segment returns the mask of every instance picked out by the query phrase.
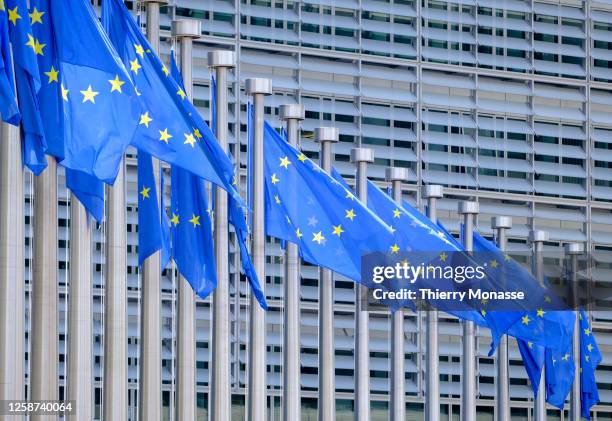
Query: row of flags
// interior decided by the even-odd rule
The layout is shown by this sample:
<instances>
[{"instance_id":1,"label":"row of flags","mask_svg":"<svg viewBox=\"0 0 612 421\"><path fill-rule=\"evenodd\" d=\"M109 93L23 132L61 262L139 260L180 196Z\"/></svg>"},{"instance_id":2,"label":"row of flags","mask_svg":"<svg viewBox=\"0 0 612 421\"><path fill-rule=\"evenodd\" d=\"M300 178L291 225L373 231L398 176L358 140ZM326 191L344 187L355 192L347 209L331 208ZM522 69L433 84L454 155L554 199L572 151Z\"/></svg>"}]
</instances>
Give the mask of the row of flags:
<instances>
[{"instance_id":1,"label":"row of flags","mask_svg":"<svg viewBox=\"0 0 612 421\"><path fill-rule=\"evenodd\" d=\"M246 243L249 230L245 216L249 209L238 194L234 163L219 146L212 131L190 102L172 54L169 68L160 60L121 0L103 0L101 23L87 0L31 0L29 10L25 0L0 0L0 112L5 123L20 125L24 164L37 176L46 169L47 155L65 168L67 185L96 220L102 222L104 210L104 184L113 184L127 146L138 148L139 263L160 249L163 270L171 258L197 294L206 298L216 287L212 226L215 205L208 200L207 183L225 190L229 197L228 218L235 231L241 254L242 268L261 307L268 308L261 286L250 260ZM442 260L446 252L464 251L462 245L439 224L435 224L408 203L397 204L373 183L368 183L368 203L362 203L338 174L329 175L266 122L264 126L265 234L297 244L302 260L331 270L371 287L361 276L362 255L378 251L392 255L408 251L432 252L431 261ZM601 357L584 312L580 313L581 356L570 355L575 313L519 310L502 312L489 310L484 302L480 308L469 307L448 312L491 329L493 339L491 354L504 334L516 337L535 392L542 368L546 366L547 401L561 407L572 385L574 364L580 363L583 416L588 417L590 407L599 401L594 374ZM493 287L504 291L510 278L515 287L529 292L532 300L546 300L543 290L528 272L514 261L489 269ZM164 173L154 174L153 156L171 165L171 199L167 213L162 192L157 192L156 175L163 180ZM474 249L496 254L500 262L508 257L484 238L474 234ZM252 119L252 106L247 113Z\"/></svg>"}]
</instances>

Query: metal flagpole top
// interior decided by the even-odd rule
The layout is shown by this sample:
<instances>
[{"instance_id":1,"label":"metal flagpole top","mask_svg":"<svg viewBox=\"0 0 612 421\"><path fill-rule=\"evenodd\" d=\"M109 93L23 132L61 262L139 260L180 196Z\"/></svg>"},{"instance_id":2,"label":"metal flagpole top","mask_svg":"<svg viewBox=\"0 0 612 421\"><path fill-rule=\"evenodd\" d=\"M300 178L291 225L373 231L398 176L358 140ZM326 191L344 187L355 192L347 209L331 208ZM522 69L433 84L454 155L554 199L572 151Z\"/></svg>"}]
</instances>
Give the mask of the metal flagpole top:
<instances>
[{"instance_id":1,"label":"metal flagpole top","mask_svg":"<svg viewBox=\"0 0 612 421\"><path fill-rule=\"evenodd\" d=\"M479 203L474 201L460 201L458 204L458 213L461 214L478 214L479 212Z\"/></svg>"},{"instance_id":2,"label":"metal flagpole top","mask_svg":"<svg viewBox=\"0 0 612 421\"><path fill-rule=\"evenodd\" d=\"M208 62L209 66L214 68L219 67L225 67L230 68L236 66L236 55L234 51L228 50L216 50L208 52Z\"/></svg>"},{"instance_id":3,"label":"metal flagpole top","mask_svg":"<svg viewBox=\"0 0 612 421\"><path fill-rule=\"evenodd\" d=\"M424 198L442 198L444 194L444 190L443 186L439 185L425 185L424 187L423 185L422 196Z\"/></svg>"},{"instance_id":4,"label":"metal flagpole top","mask_svg":"<svg viewBox=\"0 0 612 421\"><path fill-rule=\"evenodd\" d=\"M249 78L245 80L245 86L247 95L253 95L257 94L272 95L272 83L271 79L265 78Z\"/></svg>"},{"instance_id":5,"label":"metal flagpole top","mask_svg":"<svg viewBox=\"0 0 612 421\"><path fill-rule=\"evenodd\" d=\"M366 162L370 163L374 162L374 153L373 149L367 148L352 148L351 151L351 162Z\"/></svg>"},{"instance_id":6,"label":"metal flagpole top","mask_svg":"<svg viewBox=\"0 0 612 421\"><path fill-rule=\"evenodd\" d=\"M564 247L566 255L567 254L572 255L576 255L583 254L584 252L584 244L582 243L566 243Z\"/></svg>"},{"instance_id":7,"label":"metal flagpole top","mask_svg":"<svg viewBox=\"0 0 612 421\"><path fill-rule=\"evenodd\" d=\"M508 216L496 216L492 218L491 223L491 228L496 229L508 229L512 228L512 218Z\"/></svg>"},{"instance_id":8,"label":"metal flagpole top","mask_svg":"<svg viewBox=\"0 0 612 421\"><path fill-rule=\"evenodd\" d=\"M385 172L386 180L391 182L396 181L407 181L409 178L409 172L407 168L399 167L388 167Z\"/></svg>"},{"instance_id":9,"label":"metal flagpole top","mask_svg":"<svg viewBox=\"0 0 612 421\"><path fill-rule=\"evenodd\" d=\"M531 230L529 233L529 241L532 243L540 242L544 242L549 240L549 234L547 231L539 230Z\"/></svg>"},{"instance_id":10,"label":"metal flagpole top","mask_svg":"<svg viewBox=\"0 0 612 421\"><path fill-rule=\"evenodd\" d=\"M280 119L284 120L288 120L292 119L297 120L305 120L305 112L303 104L282 104L279 108Z\"/></svg>"},{"instance_id":11,"label":"metal flagpole top","mask_svg":"<svg viewBox=\"0 0 612 421\"><path fill-rule=\"evenodd\" d=\"M185 37L190 38L199 38L201 35L201 21L193 19L182 19L178 20L173 20L171 23L171 33L172 37L181 38Z\"/></svg>"},{"instance_id":12,"label":"metal flagpole top","mask_svg":"<svg viewBox=\"0 0 612 421\"><path fill-rule=\"evenodd\" d=\"M339 132L337 128L333 127L315 127L314 138L315 142L320 142L318 143L327 142L339 142Z\"/></svg>"}]
</instances>

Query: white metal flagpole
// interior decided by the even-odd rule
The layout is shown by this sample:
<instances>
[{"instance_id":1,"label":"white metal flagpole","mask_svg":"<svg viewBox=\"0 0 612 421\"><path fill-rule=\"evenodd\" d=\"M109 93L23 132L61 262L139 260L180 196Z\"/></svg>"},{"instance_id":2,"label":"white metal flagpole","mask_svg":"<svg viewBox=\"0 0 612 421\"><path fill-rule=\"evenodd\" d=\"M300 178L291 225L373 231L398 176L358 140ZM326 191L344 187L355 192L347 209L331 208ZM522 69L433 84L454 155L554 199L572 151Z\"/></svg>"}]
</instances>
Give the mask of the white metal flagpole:
<instances>
[{"instance_id":1,"label":"white metal flagpole","mask_svg":"<svg viewBox=\"0 0 612 421\"><path fill-rule=\"evenodd\" d=\"M260 78L250 78L245 81L246 94L253 97L254 112L252 152L252 179L252 231L251 252L254 268L260 280L262 289L265 289L266 274L265 265L264 170L264 96L272 94L272 83L270 79ZM250 308L249 353L248 368L248 399L247 418L252 421L264 421L266 417L266 370L265 313L256 300L255 296L251 293Z\"/></svg>"},{"instance_id":2,"label":"white metal flagpole","mask_svg":"<svg viewBox=\"0 0 612 421\"><path fill-rule=\"evenodd\" d=\"M475 327L473 321L463 320L463 338L462 373L462 393L461 416L461 421L476 421L476 374L475 365L476 361L475 348ZM473 245L474 217L479 211L479 207L478 202L468 201L461 201L458 206L458 213L464 216L464 248L466 252L473 252Z\"/></svg>"},{"instance_id":3,"label":"white metal flagpole","mask_svg":"<svg viewBox=\"0 0 612 421\"><path fill-rule=\"evenodd\" d=\"M178 313L177 342L176 399L176 421L191 421L196 419L196 345L195 320L196 314L195 295L190 284L180 275L178 286ZM193 90L192 56L193 52L193 40L201 36L201 22L197 20L186 19L172 21L172 36L180 40L181 56L181 70L187 96L191 99Z\"/></svg>"},{"instance_id":4,"label":"white metal flagpole","mask_svg":"<svg viewBox=\"0 0 612 421\"><path fill-rule=\"evenodd\" d=\"M548 232L540 230L532 230L529 234L529 239L533 246L533 251L532 261L533 271L539 283L543 285L544 279L543 264L543 246L545 241L548 241L549 236ZM534 405L534 421L546 421L546 401L545 378L545 368L543 366L537 396Z\"/></svg>"},{"instance_id":5,"label":"white metal flagpole","mask_svg":"<svg viewBox=\"0 0 612 421\"><path fill-rule=\"evenodd\" d=\"M391 314L391 375L390 388L391 394L390 417L392 421L405 421L406 408L405 399L405 344L404 321L404 312L401 307ZM386 168L386 180L392 183L393 195L394 200L400 207L402 200L402 183L408 180L408 169L400 167Z\"/></svg>"},{"instance_id":6,"label":"white metal flagpole","mask_svg":"<svg viewBox=\"0 0 612 421\"><path fill-rule=\"evenodd\" d=\"M158 250L147 258L143 264L141 276L141 292L139 376L138 416L140 421L161 421L161 401L162 397L161 388L162 376L161 367L161 254ZM147 37L154 51L159 53L160 42L159 38L160 26L160 4L167 4L167 0L145 0L147 8L146 19L146 25ZM163 187L160 183L160 163L158 159L153 158L152 163L159 207L163 194Z\"/></svg>"},{"instance_id":7,"label":"white metal flagpole","mask_svg":"<svg viewBox=\"0 0 612 421\"><path fill-rule=\"evenodd\" d=\"M25 400L24 375L24 328L25 324L24 271L24 201L21 144L19 137L19 128L0 122L0 278L6 281L0 283L0 400Z\"/></svg>"},{"instance_id":8,"label":"white metal flagpole","mask_svg":"<svg viewBox=\"0 0 612 421\"><path fill-rule=\"evenodd\" d=\"M508 339L507 335L503 335L498 346L497 365L497 388L495 416L497 421L510 421L509 381L509 368L508 345ZM499 249L503 252L507 252L507 240L506 231L512 228L512 218L507 216L497 216L492 218L491 223L492 229L496 230L497 244Z\"/></svg>"},{"instance_id":9,"label":"white metal flagpole","mask_svg":"<svg viewBox=\"0 0 612 421\"><path fill-rule=\"evenodd\" d=\"M318 370L319 376L318 411L319 421L330 421L335 419L335 378L334 311L333 307L334 301L333 293L334 289L333 273L330 269L319 268L319 321L318 328L319 354L319 365ZM339 133L337 128L331 127L320 127L315 129L315 141L321 144L320 161L321 166L324 171L331 173L333 159L332 146L339 141Z\"/></svg>"},{"instance_id":10,"label":"white metal flagpole","mask_svg":"<svg viewBox=\"0 0 612 421\"><path fill-rule=\"evenodd\" d=\"M574 360L574 380L570 395L570 406L569 421L580 421L581 417L581 403L580 376L581 370L580 347L579 295L578 274L578 256L584 253L584 243L569 243L565 245L565 253L569 260L569 275L571 304L575 311L574 334L572 340L572 353Z\"/></svg>"},{"instance_id":11,"label":"white metal flagpole","mask_svg":"<svg viewBox=\"0 0 612 421\"><path fill-rule=\"evenodd\" d=\"M295 243L287 242L285 260L284 295L284 315L283 370L283 420L297 420L301 419L300 411L301 407L300 394L300 290L300 261L298 255L298 248ZM297 148L299 143L299 121L303 120L305 115L304 107L299 104L286 104L280 106L280 118L286 121L288 141L291 145Z\"/></svg>"},{"instance_id":12,"label":"white metal flagpole","mask_svg":"<svg viewBox=\"0 0 612 421\"><path fill-rule=\"evenodd\" d=\"M221 421L230 421L231 410L230 329L229 284L228 196L226 191L218 187L214 187L215 203L214 230L215 262L217 278L217 285L214 292L212 304L213 308L212 351L210 360L211 372L211 397L210 401L211 411L211 419ZM229 69L235 67L236 57L234 51L222 50L217 50L208 53L208 63L216 72L216 138L224 152L228 152L228 95L227 74Z\"/></svg>"},{"instance_id":13,"label":"white metal flagpole","mask_svg":"<svg viewBox=\"0 0 612 421\"><path fill-rule=\"evenodd\" d=\"M438 310L432 306L428 306L426 314L426 324L427 328L426 337L426 398L425 402L426 418L427 421L434 421L440 418L439 366L438 319ZM432 222L437 223L437 200L443 197L443 186L439 185L427 185L423 186L422 197L428 200L427 211L427 216Z\"/></svg>"},{"instance_id":14,"label":"white metal flagpole","mask_svg":"<svg viewBox=\"0 0 612 421\"><path fill-rule=\"evenodd\" d=\"M355 372L355 421L370 421L370 389L369 378L370 372L369 327L369 314L364 308L364 300L367 300L367 289L358 283L355 287ZM351 160L356 164L357 168L356 180L358 196L362 203L367 204L367 164L374 162L374 150L366 148L355 148L351 150Z\"/></svg>"}]
</instances>

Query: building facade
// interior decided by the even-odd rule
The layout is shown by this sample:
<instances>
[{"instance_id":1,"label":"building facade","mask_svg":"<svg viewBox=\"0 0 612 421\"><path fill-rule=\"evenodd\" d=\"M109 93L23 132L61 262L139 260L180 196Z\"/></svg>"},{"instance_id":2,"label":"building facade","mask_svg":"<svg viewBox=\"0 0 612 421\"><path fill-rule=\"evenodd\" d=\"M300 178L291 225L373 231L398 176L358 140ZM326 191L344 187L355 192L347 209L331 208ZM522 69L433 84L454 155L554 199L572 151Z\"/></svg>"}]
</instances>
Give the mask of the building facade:
<instances>
[{"instance_id":1,"label":"building facade","mask_svg":"<svg viewBox=\"0 0 612 421\"><path fill-rule=\"evenodd\" d=\"M612 278L612 1L430 0L230 0L175 0L162 9L162 51L166 60L172 44L169 28L172 17L202 19L203 35L194 45L194 102L208 120L210 112L210 72L207 66L207 52L216 49L235 50L239 63L230 78L229 115L231 152L244 171L246 160L246 98L243 81L249 77L271 77L275 94L266 98L266 118L279 128L278 105L302 102L307 112L301 127L301 146L310 158L318 158L318 145L313 142L314 127L335 126L340 130L340 142L334 146L336 168L351 182L355 169L349 161L350 149L357 145L374 148L376 159L368 175L384 185L384 169L393 165L410 169L411 178L404 191L405 198L423 209L418 189L425 184L444 184L446 196L439 204L439 218L454 233L459 229L458 200L479 200L478 230L491 236L490 217L497 215L512 215L514 225L508 236L510 253L528 252L527 236L530 229L545 229L551 236L545 248L554 255L566 242L580 241L601 257L591 274L603 289ZM266 289L271 309L266 313L269 420L281 420L283 328L283 255L278 241L268 239ZM335 324L337 420L352 420L353 374L354 284L338 276L335 280ZM317 378L318 268L303 264L301 286L302 420L316 420ZM132 152L128 156L127 188L128 194L129 382L131 417L136 420L138 374L139 274L137 255L137 203L135 158ZM232 242L231 288L232 378L232 419L244 419L248 339L248 285L236 271L239 262ZM459 421L461 326L452 316L440 315L441 420ZM406 393L408 420L423 420L425 361L424 314L405 313ZM370 313L372 419L387 420L390 359L390 314ZM104 224L94 233L94 343L97 416L101 410L103 365L104 275ZM175 274L167 268L163 280L163 405L167 420L173 411ZM601 402L594 413L596 421L612 421L612 313L593 312L593 328L604 358L597 373ZM58 280L60 284L60 382L65 385L64 355L69 213L65 185L60 172ZM492 420L495 392L495 358L486 357L491 337L485 329L477 330L478 420ZM210 299L197 303L198 399L199 419L207 419L210 339ZM515 343L511 341L510 391L512 420L531 420L532 392ZM26 283L31 279L31 178L26 181ZM550 407L549 420L561 420L566 415ZM547 259L551 277L559 260ZM139 4L128 1L136 14Z\"/></svg>"}]
</instances>

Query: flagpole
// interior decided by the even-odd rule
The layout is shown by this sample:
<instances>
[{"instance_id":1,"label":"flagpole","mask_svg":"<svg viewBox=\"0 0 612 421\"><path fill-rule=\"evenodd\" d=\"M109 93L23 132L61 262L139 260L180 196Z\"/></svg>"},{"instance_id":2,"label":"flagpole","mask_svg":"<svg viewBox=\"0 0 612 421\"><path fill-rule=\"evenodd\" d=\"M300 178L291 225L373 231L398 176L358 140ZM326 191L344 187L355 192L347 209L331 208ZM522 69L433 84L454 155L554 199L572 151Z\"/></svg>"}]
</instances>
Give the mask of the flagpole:
<instances>
[{"instance_id":1,"label":"flagpole","mask_svg":"<svg viewBox=\"0 0 612 421\"><path fill-rule=\"evenodd\" d=\"M106 195L107 199L106 214L107 225L106 246L105 314L104 329L104 381L103 418L108 421L122 421L126 419L128 413L127 392L127 321L126 230L125 168L125 163L122 159L114 186L107 186Z\"/></svg>"},{"instance_id":2,"label":"flagpole","mask_svg":"<svg viewBox=\"0 0 612 421\"><path fill-rule=\"evenodd\" d=\"M355 421L370 421L370 397L369 372L370 368L369 333L369 314L364 307L367 300L367 289L360 284L356 284L355 289L356 293L355 298L355 369L354 373L355 389ZM351 150L351 159L357 166L356 180L357 186L357 191L359 198L362 203L367 204L367 164L374 162L374 150L367 148L355 148Z\"/></svg>"},{"instance_id":3,"label":"flagpole","mask_svg":"<svg viewBox=\"0 0 612 421\"><path fill-rule=\"evenodd\" d=\"M92 240L91 233L91 224L85 208L73 194L70 199L70 266L68 303L67 364L66 401L73 401L73 411L66 419L76 421L93 419L93 390L92 331L93 327L92 298L93 285L91 261Z\"/></svg>"},{"instance_id":4,"label":"flagpole","mask_svg":"<svg viewBox=\"0 0 612 421\"><path fill-rule=\"evenodd\" d=\"M390 419L393 421L405 421L405 343L404 320L404 310L401 308L392 313L391 320L391 378L390 387L391 392ZM402 182L407 181L409 174L407 168L396 167L386 168L386 180L392 183L393 194L393 198L398 205L401 206L402 198Z\"/></svg>"},{"instance_id":5,"label":"flagpole","mask_svg":"<svg viewBox=\"0 0 612 421\"><path fill-rule=\"evenodd\" d=\"M212 310L213 315L212 342L212 350L210 358L211 376L210 382L211 388L210 411L212 420L229 421L231 413L230 326L229 291L229 251L228 228L228 197L227 192L219 187L214 187L215 198L214 231L215 263L217 278L217 285L213 295ZM228 149L228 125L227 74L229 69L235 67L236 57L234 51L219 50L208 53L208 65L216 70L216 111L215 134L221 148L227 153Z\"/></svg>"},{"instance_id":6,"label":"flagpole","mask_svg":"<svg viewBox=\"0 0 612 421\"><path fill-rule=\"evenodd\" d=\"M298 246L294 243L286 242L284 292L284 315L283 370L283 420L297 420L301 419L300 411L301 407L300 392L300 274L300 261L298 255ZM299 122L305 118L304 107L300 104L286 104L280 106L280 118L286 122L288 141L291 145L297 148L299 143Z\"/></svg>"},{"instance_id":7,"label":"flagpole","mask_svg":"<svg viewBox=\"0 0 612 421\"><path fill-rule=\"evenodd\" d=\"M428 305L426 315L426 324L427 328L426 337L426 398L425 402L426 416L426 421L434 421L440 418L439 366L438 319L438 311L432 306ZM437 200L443 197L443 186L439 185L426 185L423 190L422 197L428 200L427 211L427 216L434 224L437 223Z\"/></svg>"},{"instance_id":8,"label":"flagpole","mask_svg":"<svg viewBox=\"0 0 612 421\"><path fill-rule=\"evenodd\" d=\"M466 421L476 421L476 374L475 365L476 361L475 348L475 327L473 322L465 320L463 323L463 335L462 382L462 391L461 420ZM464 216L464 248L466 252L473 252L473 245L474 217L479 213L479 206L478 202L470 201L460 201L458 207L458 213Z\"/></svg>"},{"instance_id":9,"label":"flagpole","mask_svg":"<svg viewBox=\"0 0 612 421\"><path fill-rule=\"evenodd\" d=\"M498 346L497 365L497 385L496 406L495 413L496 421L510 421L509 377L508 339L507 335L503 335ZM506 231L512 228L512 218L507 216L494 216L491 221L491 228L496 230L496 236L498 248L505 253L507 250L507 240Z\"/></svg>"},{"instance_id":10,"label":"flagpole","mask_svg":"<svg viewBox=\"0 0 612 421\"><path fill-rule=\"evenodd\" d=\"M570 260L570 278L569 278L572 303L575 313L574 332L572 340L572 347L574 362L574 379L571 390L570 397L570 406L569 421L580 421L581 417L581 406L580 369L581 371L580 342L579 301L578 278L577 274L578 268L578 256L584 253L584 245L581 243L569 243L565 245L565 252Z\"/></svg>"},{"instance_id":11,"label":"flagpole","mask_svg":"<svg viewBox=\"0 0 612 421\"><path fill-rule=\"evenodd\" d=\"M35 182L34 191L35 195L34 206L34 243L31 324L31 342L30 397L32 401L47 400L56 400L58 396L58 347L57 338L58 300L57 277L57 242L58 238L57 215L57 165L55 159L47 156L48 166L39 176L34 178ZM32 415L31 419L36 421L44 419L41 415Z\"/></svg>"},{"instance_id":12,"label":"flagpole","mask_svg":"<svg viewBox=\"0 0 612 421\"><path fill-rule=\"evenodd\" d=\"M161 385L162 381L161 364L161 272L161 252L158 250L147 258L142 266L141 283L140 345L139 372L138 418L142 421L161 421L161 402L162 398ZM147 38L153 50L159 52L160 4L167 4L167 0L145 0L146 6L146 24ZM160 183L160 163L158 159L153 158L152 163L155 188L157 192L158 206L160 206L163 193L163 187ZM160 209L160 217L164 209Z\"/></svg>"},{"instance_id":13,"label":"flagpole","mask_svg":"<svg viewBox=\"0 0 612 421\"><path fill-rule=\"evenodd\" d=\"M25 400L24 375L24 313L25 309L24 286L24 207L23 174L19 128L5 123L0 123L0 279L6 280L0 286L0 400Z\"/></svg>"},{"instance_id":14,"label":"flagpole","mask_svg":"<svg viewBox=\"0 0 612 421\"><path fill-rule=\"evenodd\" d=\"M334 299L333 295L334 289L333 273L330 269L319 268L319 313L318 336L319 347L318 360L319 364L318 369L319 387L318 398L318 421L330 421L335 419L335 357L334 334ZM328 173L331 173L333 161L332 146L339 141L339 129L332 127L320 127L315 129L315 141L320 143L320 162L322 169Z\"/></svg>"},{"instance_id":15,"label":"flagpole","mask_svg":"<svg viewBox=\"0 0 612 421\"><path fill-rule=\"evenodd\" d=\"M176 421L191 421L196 419L196 337L195 326L196 308L194 292L188 282L180 275L178 285L178 313L177 342L176 399ZM201 37L201 22L193 19L172 20L171 26L172 36L180 40L180 62L187 98L192 99L193 85L192 60L193 48L193 40Z\"/></svg>"},{"instance_id":16,"label":"flagpole","mask_svg":"<svg viewBox=\"0 0 612 421\"><path fill-rule=\"evenodd\" d=\"M543 243L549 239L548 232L540 230L532 230L529 234L529 239L533 246L533 254L532 259L533 271L539 283L543 285L544 281L543 264ZM545 375L545 368L543 365L537 396L534 405L534 421L546 421L546 404Z\"/></svg>"},{"instance_id":17,"label":"flagpole","mask_svg":"<svg viewBox=\"0 0 612 421\"><path fill-rule=\"evenodd\" d=\"M252 180L252 230L251 253L254 268L261 282L261 286L264 291L266 282L265 265L264 171L264 96L272 94L272 83L270 79L260 78L250 78L245 81L246 94L252 96L254 109L252 152ZM266 343L265 336L266 332L264 311L259 305L254 295L251 293L250 308L250 317L248 375L248 399L247 418L252 421L264 421L266 417L266 370Z\"/></svg>"}]
</instances>

